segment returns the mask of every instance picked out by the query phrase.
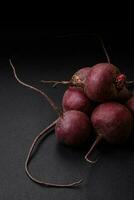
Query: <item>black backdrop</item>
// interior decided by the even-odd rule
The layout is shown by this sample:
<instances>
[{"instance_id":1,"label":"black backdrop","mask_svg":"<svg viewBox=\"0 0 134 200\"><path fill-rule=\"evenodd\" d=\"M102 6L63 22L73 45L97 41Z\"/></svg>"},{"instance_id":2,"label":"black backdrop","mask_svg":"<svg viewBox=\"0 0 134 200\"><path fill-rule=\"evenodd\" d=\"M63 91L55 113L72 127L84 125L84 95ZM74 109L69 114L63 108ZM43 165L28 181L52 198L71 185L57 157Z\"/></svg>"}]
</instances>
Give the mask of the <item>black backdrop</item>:
<instances>
[{"instance_id":1,"label":"black backdrop","mask_svg":"<svg viewBox=\"0 0 134 200\"><path fill-rule=\"evenodd\" d=\"M93 167L84 161L83 157L87 149L71 149L58 144L54 135L49 136L42 144L36 156L31 164L31 168L34 174L41 179L45 179L49 181L63 183L81 178L85 179L79 188L71 189L44 188L30 181L27 177L24 170L24 164L27 153L32 141L39 131L53 121L57 117L47 102L41 96L18 84L15 80L8 60L11 58L16 68L19 77L27 82L36 86L47 92L55 101L60 107L62 96L66 88L64 86L60 86L55 89L44 85L39 82L42 79L68 80L75 71L83 66L92 66L94 63L107 61L99 41L91 34L99 34L103 39L112 63L118 66L127 75L128 79L132 79L134 70L133 63L134 52L133 25L133 21L88 21L84 22L80 21L54 21L2 21L0 24L0 98L0 199L5 200L11 199L16 200L30 199L34 200L43 199L85 200L89 199L100 200L115 200L119 199L126 200L134 200L134 194L133 188L134 182L134 152L133 143L130 143L123 147L104 146L99 160Z\"/></svg>"}]
</instances>

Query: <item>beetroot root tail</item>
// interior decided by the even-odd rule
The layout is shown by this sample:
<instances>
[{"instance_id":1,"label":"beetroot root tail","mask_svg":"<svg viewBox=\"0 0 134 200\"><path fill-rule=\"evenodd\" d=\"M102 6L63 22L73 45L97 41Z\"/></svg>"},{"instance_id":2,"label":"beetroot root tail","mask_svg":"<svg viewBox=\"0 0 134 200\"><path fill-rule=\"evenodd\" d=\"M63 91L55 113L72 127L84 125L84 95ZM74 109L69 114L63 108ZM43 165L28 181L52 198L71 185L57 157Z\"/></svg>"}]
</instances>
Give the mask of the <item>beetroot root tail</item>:
<instances>
[{"instance_id":1,"label":"beetroot root tail","mask_svg":"<svg viewBox=\"0 0 134 200\"><path fill-rule=\"evenodd\" d=\"M53 84L52 87L56 87L58 84L70 84L70 81L54 81L56 80L49 81L41 80L42 83L49 84Z\"/></svg>"},{"instance_id":2,"label":"beetroot root tail","mask_svg":"<svg viewBox=\"0 0 134 200\"><path fill-rule=\"evenodd\" d=\"M38 144L37 147L36 144L40 142L44 139L44 137L48 136L53 130L56 124L57 120L54 121L54 122L50 124L47 128L43 129L36 137L33 142L28 153L25 163L25 171L28 177L34 182L40 185L48 187L60 187L58 188L65 187L74 187L79 185L82 181L83 180L81 180L67 184L61 184L51 183L44 181L39 180L32 175L29 169L29 165L32 157L33 150L36 151L38 147ZM35 147L36 145L36 148Z\"/></svg>"},{"instance_id":3,"label":"beetroot root tail","mask_svg":"<svg viewBox=\"0 0 134 200\"><path fill-rule=\"evenodd\" d=\"M19 83L24 86L35 91L40 94L46 99L53 109L55 112L56 110L56 113L60 116L59 108L55 105L54 101L45 93L39 89L22 81L18 78L15 67L14 66L12 63L13 62L9 59L10 66L12 67L13 73L15 78L18 82Z\"/></svg>"},{"instance_id":4,"label":"beetroot root tail","mask_svg":"<svg viewBox=\"0 0 134 200\"><path fill-rule=\"evenodd\" d=\"M126 81L126 85L129 87L133 87L134 85L134 80L130 81Z\"/></svg>"},{"instance_id":5,"label":"beetroot root tail","mask_svg":"<svg viewBox=\"0 0 134 200\"><path fill-rule=\"evenodd\" d=\"M95 148L102 139L102 136L99 135L99 137L98 135L96 139L89 150L85 156L85 160L90 163L93 164L97 162L97 159L92 161L92 160L89 159L90 154L91 155Z\"/></svg>"}]
</instances>

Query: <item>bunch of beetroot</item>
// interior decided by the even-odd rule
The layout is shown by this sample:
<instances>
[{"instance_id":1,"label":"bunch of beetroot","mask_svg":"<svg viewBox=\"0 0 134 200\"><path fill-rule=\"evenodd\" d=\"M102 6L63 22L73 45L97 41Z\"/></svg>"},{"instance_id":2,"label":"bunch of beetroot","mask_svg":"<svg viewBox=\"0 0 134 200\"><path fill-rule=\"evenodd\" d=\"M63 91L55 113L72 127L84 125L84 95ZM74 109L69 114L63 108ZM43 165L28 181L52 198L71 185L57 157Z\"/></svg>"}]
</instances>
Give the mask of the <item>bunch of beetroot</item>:
<instances>
[{"instance_id":1,"label":"bunch of beetroot","mask_svg":"<svg viewBox=\"0 0 134 200\"><path fill-rule=\"evenodd\" d=\"M70 187L74 186L82 180L68 184L53 184L40 181L34 178L33 177L28 170L28 165L30 158L32 152L35 145L39 140L44 133L48 133L55 127L55 133L58 141L64 144L71 146L76 146L83 145L88 140L90 140L92 134L95 134L96 138L85 157L88 162L92 162L89 157L95 146L103 139L112 144L121 144L127 141L133 131L134 111L134 98L133 94L129 91L127 87L129 82L126 80L126 76L120 72L120 71L117 67L110 63L100 63L90 67L85 67L76 72L69 81L60 81L64 84L68 84L68 87L64 94L62 102L62 109L57 120L39 134L33 143L27 158L25 168L28 175L31 179L37 183L48 186L61 187ZM45 82L53 82L56 84L61 82L58 81L42 81ZM16 74L13 66L12 65L16 79L20 82ZM57 110L56 106L51 101L50 104ZM39 92L39 90L31 86L30 88L35 90ZM24 85L30 87L22 82L20 83ZM43 95L46 97L46 94Z\"/></svg>"},{"instance_id":2,"label":"bunch of beetroot","mask_svg":"<svg viewBox=\"0 0 134 200\"><path fill-rule=\"evenodd\" d=\"M132 114L134 113L134 98L130 91L126 87L127 83L125 75L121 73L117 67L109 63L99 63L90 68L86 67L81 69L73 75L69 83L69 88L66 90L62 100L63 114L58 120L56 124L55 131L58 140L68 145L79 145L86 141L90 139L91 132L95 132L97 136L97 141L103 138L110 143L116 144L117 143L122 143L126 141L132 132L133 126L133 118ZM87 155L86 157L87 161L88 159Z\"/></svg>"}]
</instances>

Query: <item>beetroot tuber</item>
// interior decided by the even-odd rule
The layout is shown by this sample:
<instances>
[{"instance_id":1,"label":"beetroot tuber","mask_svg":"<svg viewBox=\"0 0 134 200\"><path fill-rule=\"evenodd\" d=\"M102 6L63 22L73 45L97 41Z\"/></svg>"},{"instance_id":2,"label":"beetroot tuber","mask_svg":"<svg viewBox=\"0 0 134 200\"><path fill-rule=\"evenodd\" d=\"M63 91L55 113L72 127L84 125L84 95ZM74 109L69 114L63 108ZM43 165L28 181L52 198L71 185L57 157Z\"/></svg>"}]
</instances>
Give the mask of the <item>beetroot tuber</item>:
<instances>
[{"instance_id":1,"label":"beetroot tuber","mask_svg":"<svg viewBox=\"0 0 134 200\"><path fill-rule=\"evenodd\" d=\"M89 67L86 67L82 68L75 73L72 77L70 81L71 85L74 85L78 87L78 86L83 87L85 84L85 82L89 72L90 72L91 68Z\"/></svg>"},{"instance_id":2,"label":"beetroot tuber","mask_svg":"<svg viewBox=\"0 0 134 200\"><path fill-rule=\"evenodd\" d=\"M123 74L121 78L120 76L121 76L120 72L117 67L109 63L100 63L93 66L88 74L85 84L85 92L86 94L89 98L90 99L94 101L101 102L112 100L117 98L118 96L119 91L124 87L125 81L125 77Z\"/></svg>"},{"instance_id":3,"label":"beetroot tuber","mask_svg":"<svg viewBox=\"0 0 134 200\"><path fill-rule=\"evenodd\" d=\"M122 89L123 90L120 90L118 94L117 101L121 102L119 103L124 103L130 98L132 94L131 93L127 88L125 85Z\"/></svg>"},{"instance_id":4,"label":"beetroot tuber","mask_svg":"<svg viewBox=\"0 0 134 200\"><path fill-rule=\"evenodd\" d=\"M110 102L99 105L93 112L91 118L92 123L98 135L100 135L109 142L112 143L119 143L123 142L128 138L133 126L133 119L131 114L128 109L124 106L118 103L114 102Z\"/></svg>"},{"instance_id":5,"label":"beetroot tuber","mask_svg":"<svg viewBox=\"0 0 134 200\"><path fill-rule=\"evenodd\" d=\"M95 142L87 154L86 154L85 158L87 161L91 161L88 158L94 148L97 144L102 138L106 140L108 142L112 144L119 144L125 142L128 138L133 128L133 118L130 112L125 106L115 102L109 102L101 104L100 105L96 107L92 114L91 119L92 124L97 134L97 138Z\"/></svg>"},{"instance_id":6,"label":"beetroot tuber","mask_svg":"<svg viewBox=\"0 0 134 200\"><path fill-rule=\"evenodd\" d=\"M58 120L56 124L55 131L56 136L58 140L59 141L67 145L73 146L77 146L82 144L87 141L88 138L90 138L91 130L91 123L87 115L82 112L73 110L63 113L63 115Z\"/></svg>"},{"instance_id":7,"label":"beetroot tuber","mask_svg":"<svg viewBox=\"0 0 134 200\"><path fill-rule=\"evenodd\" d=\"M82 88L78 87L69 87L65 92L63 97L62 102L63 111L74 110L82 111L83 112L89 114L87 115L91 115L91 113L93 109L93 102L91 102L85 94Z\"/></svg>"}]
</instances>

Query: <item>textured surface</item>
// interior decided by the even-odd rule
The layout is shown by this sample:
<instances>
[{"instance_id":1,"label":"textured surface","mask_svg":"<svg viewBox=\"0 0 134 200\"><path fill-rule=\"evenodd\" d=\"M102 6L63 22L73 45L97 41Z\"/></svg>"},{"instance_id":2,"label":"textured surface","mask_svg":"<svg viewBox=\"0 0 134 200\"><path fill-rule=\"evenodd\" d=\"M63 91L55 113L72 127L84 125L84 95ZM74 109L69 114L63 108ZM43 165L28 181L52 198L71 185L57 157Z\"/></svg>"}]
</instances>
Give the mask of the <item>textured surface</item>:
<instances>
[{"instance_id":1,"label":"textured surface","mask_svg":"<svg viewBox=\"0 0 134 200\"><path fill-rule=\"evenodd\" d=\"M43 89L60 105L62 95L66 87L60 85L55 89L41 84L38 80L45 79L68 80L74 72L82 66L91 66L96 63L106 61L105 57L99 42L95 39L87 37L67 38L57 39L55 35L75 33L83 33L85 34L93 32L101 33L110 55L112 62L116 65L132 79L134 72L133 64L134 50L133 52L134 44L133 32L131 28L132 23L122 22L101 22L90 22L84 25L76 23L76 25L68 25L63 22L62 25L54 24L44 25L12 25L5 27L2 24L0 35L0 130L0 200L38 200L42 199L53 200L90 200L88 199L97 200L134 200L134 144L128 144L124 147L115 147L106 145L100 148L101 152L100 156L96 165L92 166L85 162L83 158L87 149L74 150L57 144L54 134L48 137L42 144L31 164L31 169L35 176L45 180L62 183L82 178L85 179L80 188L72 189L43 188L30 181L27 177L24 170L24 164L27 153L32 141L37 134L41 130L50 123L57 117L46 101L39 95L32 91L17 84L12 75L11 69L9 65L8 59L11 58L16 68L18 75L24 80Z\"/></svg>"}]
</instances>

